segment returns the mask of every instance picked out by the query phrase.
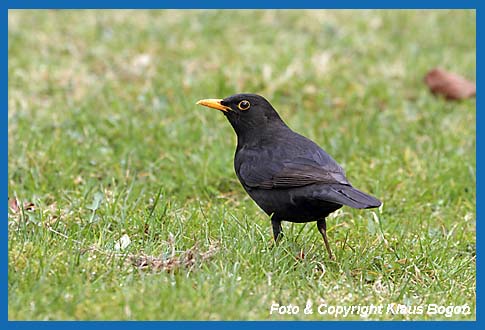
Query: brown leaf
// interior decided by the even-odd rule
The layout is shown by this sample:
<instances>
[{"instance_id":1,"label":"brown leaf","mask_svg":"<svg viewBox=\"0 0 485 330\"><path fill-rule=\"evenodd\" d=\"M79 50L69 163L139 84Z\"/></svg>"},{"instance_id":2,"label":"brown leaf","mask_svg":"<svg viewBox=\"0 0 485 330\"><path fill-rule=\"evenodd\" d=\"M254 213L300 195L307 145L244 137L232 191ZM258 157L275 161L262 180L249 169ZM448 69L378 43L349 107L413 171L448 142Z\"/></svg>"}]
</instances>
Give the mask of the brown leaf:
<instances>
[{"instance_id":1,"label":"brown leaf","mask_svg":"<svg viewBox=\"0 0 485 330\"><path fill-rule=\"evenodd\" d=\"M25 202L23 206L25 211L34 211L35 209L35 204L32 202Z\"/></svg>"},{"instance_id":2,"label":"brown leaf","mask_svg":"<svg viewBox=\"0 0 485 330\"><path fill-rule=\"evenodd\" d=\"M457 74L449 72L439 68L435 68L428 72L424 78L425 82L428 86L433 94L440 94L450 100L458 100L476 96L476 84Z\"/></svg>"},{"instance_id":3,"label":"brown leaf","mask_svg":"<svg viewBox=\"0 0 485 330\"><path fill-rule=\"evenodd\" d=\"M10 198L8 202L10 208L13 213L18 213L20 210L18 203L16 198Z\"/></svg>"},{"instance_id":4,"label":"brown leaf","mask_svg":"<svg viewBox=\"0 0 485 330\"><path fill-rule=\"evenodd\" d=\"M16 198L10 198L8 202L10 208L13 214L14 213L19 213L21 209L19 203ZM35 209L35 204L32 202L24 202L23 205L23 209L26 211L34 211Z\"/></svg>"},{"instance_id":5,"label":"brown leaf","mask_svg":"<svg viewBox=\"0 0 485 330\"><path fill-rule=\"evenodd\" d=\"M129 259L134 266L142 270L161 271L171 272L183 268L189 268L210 258L219 250L219 246L216 244L211 244L206 252L201 252L196 245L178 255L174 254L168 257L156 257L143 254L139 255L130 255Z\"/></svg>"}]
</instances>

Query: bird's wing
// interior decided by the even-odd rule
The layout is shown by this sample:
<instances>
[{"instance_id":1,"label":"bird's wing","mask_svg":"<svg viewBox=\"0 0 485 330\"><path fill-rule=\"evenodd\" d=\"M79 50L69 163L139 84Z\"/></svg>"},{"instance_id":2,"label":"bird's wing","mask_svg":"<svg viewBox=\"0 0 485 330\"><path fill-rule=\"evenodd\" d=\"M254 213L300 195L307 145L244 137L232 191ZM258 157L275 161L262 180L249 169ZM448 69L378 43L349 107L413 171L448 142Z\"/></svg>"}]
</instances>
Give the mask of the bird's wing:
<instances>
[{"instance_id":1,"label":"bird's wing","mask_svg":"<svg viewBox=\"0 0 485 330\"><path fill-rule=\"evenodd\" d=\"M319 183L334 183L349 185L344 173L337 164L320 164L313 159L298 157L279 162L274 160L264 159L264 157L257 157L258 159L252 159L248 161L241 162L238 173L241 180L245 185L252 188L267 189L285 189Z\"/></svg>"}]
</instances>

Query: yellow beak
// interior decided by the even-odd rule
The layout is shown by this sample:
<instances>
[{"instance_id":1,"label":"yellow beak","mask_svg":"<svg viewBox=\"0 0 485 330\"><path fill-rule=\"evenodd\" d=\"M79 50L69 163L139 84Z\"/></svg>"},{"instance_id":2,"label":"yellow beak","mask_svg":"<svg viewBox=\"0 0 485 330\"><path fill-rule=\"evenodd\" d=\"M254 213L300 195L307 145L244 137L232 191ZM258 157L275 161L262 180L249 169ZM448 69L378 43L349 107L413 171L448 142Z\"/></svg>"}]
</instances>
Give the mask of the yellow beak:
<instances>
[{"instance_id":1,"label":"yellow beak","mask_svg":"<svg viewBox=\"0 0 485 330\"><path fill-rule=\"evenodd\" d=\"M220 103L223 100L221 99L202 99L204 100L200 100L195 104L201 105L219 110L225 112L229 111L232 109L229 107L225 106Z\"/></svg>"}]
</instances>

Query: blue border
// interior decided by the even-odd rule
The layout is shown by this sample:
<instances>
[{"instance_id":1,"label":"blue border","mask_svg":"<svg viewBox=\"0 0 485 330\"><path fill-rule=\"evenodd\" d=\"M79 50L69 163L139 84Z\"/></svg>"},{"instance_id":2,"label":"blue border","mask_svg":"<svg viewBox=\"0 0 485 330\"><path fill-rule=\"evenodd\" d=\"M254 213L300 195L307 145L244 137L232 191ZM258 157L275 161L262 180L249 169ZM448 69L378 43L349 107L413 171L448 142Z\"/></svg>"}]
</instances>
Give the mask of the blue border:
<instances>
[{"instance_id":1,"label":"blue border","mask_svg":"<svg viewBox=\"0 0 485 330\"><path fill-rule=\"evenodd\" d=\"M479 283L481 278L479 270L479 258L478 258L480 247L478 236L479 236L481 226L478 219L483 219L484 209L481 202L484 200L482 191L483 187L482 178L479 174L478 170L483 163L484 148L481 142L483 139L483 128L484 124L483 116L479 110L480 108L480 101L479 92L477 92L476 101L476 178L476 257L476 267L477 271L476 280L476 304L477 308L476 313L477 324L479 320L479 302L481 302L480 294L480 287ZM482 53L481 48L483 41L476 37L476 86L479 91L479 82L481 79L481 74L479 67L478 61ZM479 17L483 17L483 15L479 15L480 12L477 8L476 13L476 26L477 36L479 33L483 35L481 30L484 23L479 23Z\"/></svg>"},{"instance_id":2,"label":"blue border","mask_svg":"<svg viewBox=\"0 0 485 330\"><path fill-rule=\"evenodd\" d=\"M8 199L8 11L2 8L1 17L4 22L3 42L1 43L2 53L0 62L5 63L1 66L2 70L1 76L3 77L2 81L2 99L4 99L5 108L3 116L5 120L0 123L4 138L1 141L1 153L0 153L2 169L0 173L1 182L6 183L1 190L1 198L5 201L1 206L1 212L7 217L4 219L8 219L8 207L6 202ZM1 272L2 290L2 294L5 298L1 300L5 302L4 313L6 321L8 318L8 273L7 269L8 261L8 221L5 221L2 229L2 240L4 242L4 253L1 254L1 264L4 268Z\"/></svg>"},{"instance_id":3,"label":"blue border","mask_svg":"<svg viewBox=\"0 0 485 330\"><path fill-rule=\"evenodd\" d=\"M336 329L372 329L381 328L404 329L410 328L415 329L461 329L474 327L478 328L478 322L462 321L94 321L86 322L66 321L56 322L34 321L9 321L7 325L9 329L63 329L67 327L74 329L84 329L88 327L99 327L117 329L138 327L144 330L167 328L185 330L207 328L220 330L235 329L247 329L264 328L265 330L278 329L276 330L289 329L294 330L298 327L304 328L309 330Z\"/></svg>"},{"instance_id":4,"label":"blue border","mask_svg":"<svg viewBox=\"0 0 485 330\"><path fill-rule=\"evenodd\" d=\"M8 183L8 36L8 9L44 9L63 8L67 9L82 8L114 9L141 8L172 8L177 9L200 8L208 9L215 8L240 9L280 8L293 9L301 8L382 9L402 8L411 9L477 9L476 18L477 36L481 31L479 1L466 0L456 1L421 0L395 1L369 0L365 2L361 0L321 1L300 0L296 2L282 1L260 1L252 0L227 2L218 0L205 3L195 0L180 2L173 0L158 2L145 0L129 1L71 0L73 1L49 0L44 1L24 0L4 1L0 2L2 17L4 21L4 39L2 44L3 78L3 95L6 106L4 113L4 121L0 123L4 136L1 146L1 156L3 167L0 178L7 184L1 191L3 202L0 206L3 214L7 215ZM118 322L114 321L102 322L73 322L69 321L59 322L52 322L8 321L8 275L7 271L8 259L8 237L7 222L4 217L4 230L3 234L5 251L2 255L2 264L4 268L1 276L3 283L4 318L0 322L0 326L4 329L28 329L37 328L42 329L71 328L106 327L115 329L139 327L145 329L157 329L161 328L180 329L196 329L200 328L225 329L229 327L239 329L250 329L262 327L269 329L292 329L299 326L309 329L336 328L340 329L367 328L393 328L398 329L410 327L419 329L430 328L476 328L481 325L479 307L482 300L480 296L480 272L477 272L477 322L421 321L410 322L388 321L347 321L331 322L307 321L303 322L287 321L265 321L235 322L221 321L217 322L197 321ZM477 169L476 173L477 197L476 211L477 219L483 219L483 208L479 202L483 200L482 185L482 180L478 170L483 162L483 154L485 150L481 143L483 132L483 117L478 110L480 106L480 99L477 92L476 151ZM481 53L480 47L482 42L477 37L477 73L476 78L478 90L481 74L479 70L478 60ZM482 225L477 220L477 237ZM477 253L482 249L477 238ZM480 264L477 257L477 271Z\"/></svg>"},{"instance_id":5,"label":"blue border","mask_svg":"<svg viewBox=\"0 0 485 330\"><path fill-rule=\"evenodd\" d=\"M72 1L60 0L47 0L43 1L29 0L18 0L14 1L7 1L7 7L12 9L31 8L101 8L111 8L115 9L130 8L143 8L147 9L158 8L172 8L176 9L205 8L209 9L218 8L245 9L278 8L287 9L305 8L312 9L321 8L336 9L341 8L366 9L401 8L414 9L440 8L447 9L472 9L477 8L478 1L470 0L454 1L422 0L394 1L373 0L361 1L363 0L321 1L301 0L292 2L287 0L279 1L260 1L256 0L236 1L230 1L216 0L203 2L199 0L173 1L153 1L148 0L130 1L125 0L115 1L77 0Z\"/></svg>"}]
</instances>

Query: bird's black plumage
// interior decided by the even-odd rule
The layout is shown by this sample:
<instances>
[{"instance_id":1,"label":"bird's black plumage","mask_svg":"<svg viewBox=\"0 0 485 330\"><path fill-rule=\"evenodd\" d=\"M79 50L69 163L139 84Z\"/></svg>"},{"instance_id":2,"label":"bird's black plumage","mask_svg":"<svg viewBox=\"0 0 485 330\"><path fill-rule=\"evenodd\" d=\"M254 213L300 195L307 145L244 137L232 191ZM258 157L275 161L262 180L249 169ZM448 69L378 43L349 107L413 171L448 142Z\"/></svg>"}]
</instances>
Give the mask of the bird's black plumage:
<instances>
[{"instance_id":1,"label":"bird's black plumage","mask_svg":"<svg viewBox=\"0 0 485 330\"><path fill-rule=\"evenodd\" d=\"M222 110L237 134L237 145L234 162L235 171L243 187L251 197L272 219L274 234L276 240L281 230L281 221L300 222L317 221L318 227L324 238L326 246L331 257L331 252L327 242L325 218L331 213L345 205L360 209L377 207L382 204L379 200L353 187L346 178L344 171L336 161L314 142L290 129L267 100L257 94L237 94L221 100L202 100L197 103Z\"/></svg>"}]
</instances>

